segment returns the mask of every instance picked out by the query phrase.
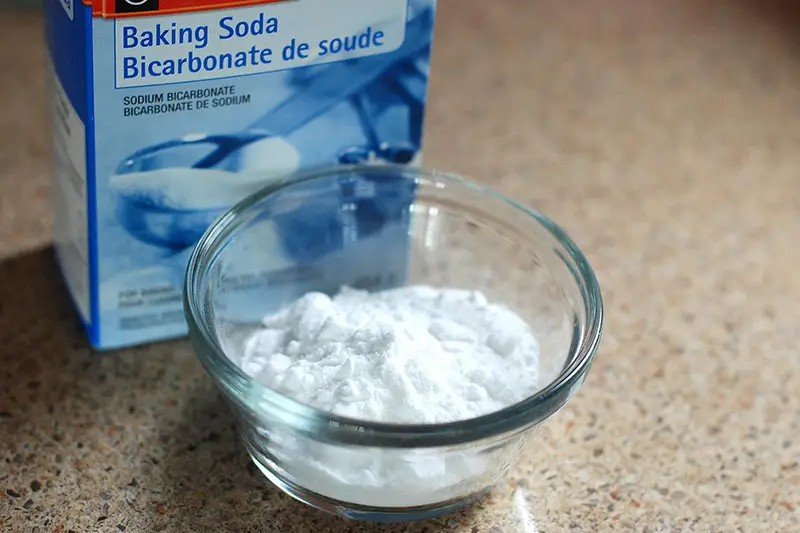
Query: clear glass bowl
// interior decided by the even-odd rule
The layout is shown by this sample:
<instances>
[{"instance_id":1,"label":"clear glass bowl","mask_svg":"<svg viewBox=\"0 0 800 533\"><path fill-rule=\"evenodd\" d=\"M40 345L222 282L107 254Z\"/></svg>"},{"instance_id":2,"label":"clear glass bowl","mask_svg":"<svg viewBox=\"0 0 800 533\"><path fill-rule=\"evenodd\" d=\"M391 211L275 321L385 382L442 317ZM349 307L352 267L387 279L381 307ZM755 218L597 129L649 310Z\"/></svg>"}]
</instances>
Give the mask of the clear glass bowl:
<instances>
[{"instance_id":1,"label":"clear glass bowl","mask_svg":"<svg viewBox=\"0 0 800 533\"><path fill-rule=\"evenodd\" d=\"M583 254L560 228L538 213L496 193L453 175L413 168L390 166L341 167L287 178L250 197L217 220L202 237L189 262L185 285L185 307L191 339L202 364L230 403L247 450L263 474L286 493L312 506L352 518L382 521L422 519L456 509L484 493L510 470L537 426L561 408L583 383L600 341L602 325L602 301L596 278ZM490 301L503 302L526 319L538 337L541 350L537 392L521 402L494 413L465 421L424 425L400 425L350 419L321 411L272 391L246 375L236 364L245 338L260 326L261 319L311 290L332 293L344 285L374 290L413 284L481 290Z\"/></svg>"}]
</instances>

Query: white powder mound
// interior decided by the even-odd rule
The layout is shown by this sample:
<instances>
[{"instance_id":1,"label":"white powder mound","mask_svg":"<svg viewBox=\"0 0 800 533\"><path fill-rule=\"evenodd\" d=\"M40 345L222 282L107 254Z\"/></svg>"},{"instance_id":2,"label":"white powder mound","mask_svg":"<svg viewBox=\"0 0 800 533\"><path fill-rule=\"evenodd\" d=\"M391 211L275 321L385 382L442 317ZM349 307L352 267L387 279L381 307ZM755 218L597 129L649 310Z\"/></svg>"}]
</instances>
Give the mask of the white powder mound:
<instances>
[{"instance_id":1,"label":"white powder mound","mask_svg":"<svg viewBox=\"0 0 800 533\"><path fill-rule=\"evenodd\" d=\"M538 388L539 346L531 329L518 315L503 305L489 303L481 292L415 286L374 293L345 288L332 299L322 293L309 293L289 307L263 320L264 327L247 339L240 365L246 373L271 388L308 405L330 412L363 420L399 423L439 423L472 418L499 410L532 395Z\"/></svg>"}]
</instances>

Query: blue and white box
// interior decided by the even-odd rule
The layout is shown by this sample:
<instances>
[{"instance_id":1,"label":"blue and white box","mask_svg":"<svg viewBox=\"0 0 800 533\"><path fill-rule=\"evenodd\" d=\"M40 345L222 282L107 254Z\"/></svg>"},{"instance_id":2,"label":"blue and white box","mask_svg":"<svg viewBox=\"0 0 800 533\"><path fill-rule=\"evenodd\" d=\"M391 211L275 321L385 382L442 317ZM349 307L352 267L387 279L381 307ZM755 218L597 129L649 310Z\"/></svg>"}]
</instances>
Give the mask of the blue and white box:
<instances>
[{"instance_id":1,"label":"blue and white box","mask_svg":"<svg viewBox=\"0 0 800 533\"><path fill-rule=\"evenodd\" d=\"M184 270L193 246L211 222L231 206L281 176L304 169L377 160L403 164L419 163L436 0L93 0L44 0L49 61L48 76L54 146L55 250L68 287L94 347L108 349L185 335L181 293ZM283 262L306 262L308 253L292 235L277 235L275 247Z\"/></svg>"}]
</instances>

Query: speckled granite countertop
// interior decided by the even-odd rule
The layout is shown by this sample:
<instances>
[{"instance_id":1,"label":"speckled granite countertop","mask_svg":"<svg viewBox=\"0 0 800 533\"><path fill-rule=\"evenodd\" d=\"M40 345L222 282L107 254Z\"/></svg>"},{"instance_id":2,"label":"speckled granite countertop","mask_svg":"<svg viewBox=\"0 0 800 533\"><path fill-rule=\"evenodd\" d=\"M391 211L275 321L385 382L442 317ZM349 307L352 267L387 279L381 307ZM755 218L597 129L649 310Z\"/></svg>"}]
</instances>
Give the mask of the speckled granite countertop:
<instances>
[{"instance_id":1,"label":"speckled granite countertop","mask_svg":"<svg viewBox=\"0 0 800 533\"><path fill-rule=\"evenodd\" d=\"M800 192L800 45L791 1L508 0L442 2L428 128L428 163L482 178L532 204L559 220L585 249L603 284L607 307L607 335L586 387L549 424L508 483L467 511L438 521L386 529L349 523L296 504L251 472L223 407L184 342L165 343L98 357L88 351L51 259L46 127L42 105L40 22L35 14L0 13L0 490L0 530L14 532L244 532L377 531L501 533L618 531L787 532L800 528L800 378L796 326L800 311L800 253L795 244Z\"/></svg>"}]
</instances>

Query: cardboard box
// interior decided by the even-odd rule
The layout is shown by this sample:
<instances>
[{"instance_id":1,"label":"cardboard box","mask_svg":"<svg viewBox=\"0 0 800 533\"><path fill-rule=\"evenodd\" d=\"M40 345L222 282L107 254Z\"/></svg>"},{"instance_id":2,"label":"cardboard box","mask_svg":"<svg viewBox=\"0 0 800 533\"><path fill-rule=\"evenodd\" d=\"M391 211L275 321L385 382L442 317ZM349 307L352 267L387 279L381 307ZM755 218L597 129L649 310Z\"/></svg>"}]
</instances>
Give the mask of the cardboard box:
<instances>
[{"instance_id":1,"label":"cardboard box","mask_svg":"<svg viewBox=\"0 0 800 533\"><path fill-rule=\"evenodd\" d=\"M309 168L374 160L405 164L419 163L434 16L435 0L94 0L44 0L49 56L54 148L55 248L65 279L93 345L101 350L184 335L181 293L184 270L194 244L212 221L234 204L282 175ZM297 245L297 235L276 234L270 244L284 263L301 263L310 259ZM370 269L400 269L394 256L392 264L364 266Z\"/></svg>"}]
</instances>

